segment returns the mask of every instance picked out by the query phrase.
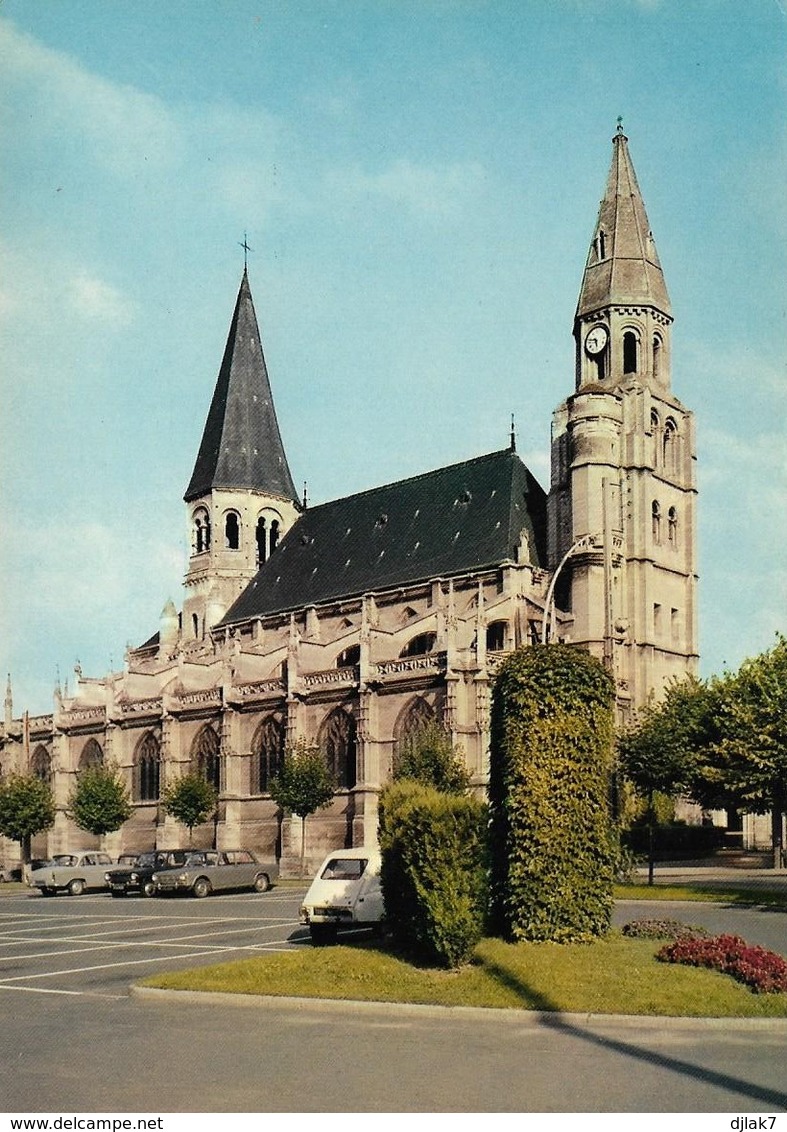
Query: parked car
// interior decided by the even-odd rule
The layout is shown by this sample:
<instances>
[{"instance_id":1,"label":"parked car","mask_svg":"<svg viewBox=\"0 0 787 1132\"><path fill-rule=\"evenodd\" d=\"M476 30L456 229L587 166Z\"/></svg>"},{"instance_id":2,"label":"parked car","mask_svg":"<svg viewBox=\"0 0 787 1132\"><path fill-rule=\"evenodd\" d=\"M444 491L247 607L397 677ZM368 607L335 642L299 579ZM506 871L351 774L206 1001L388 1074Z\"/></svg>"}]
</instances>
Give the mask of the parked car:
<instances>
[{"instance_id":1,"label":"parked car","mask_svg":"<svg viewBox=\"0 0 787 1132\"><path fill-rule=\"evenodd\" d=\"M300 910L300 922L309 927L312 941L318 945L336 942L339 927L369 926L379 929L384 921L384 906L380 878L381 857L377 849L360 847L354 849L336 850L325 858L307 892Z\"/></svg>"},{"instance_id":2,"label":"parked car","mask_svg":"<svg viewBox=\"0 0 787 1132\"><path fill-rule=\"evenodd\" d=\"M153 896L157 890L152 875L158 870L184 865L190 850L160 850L139 854L133 864L121 867L122 857L117 866L107 871L105 877L112 897L124 897L130 892L138 892L147 897Z\"/></svg>"},{"instance_id":3,"label":"parked car","mask_svg":"<svg viewBox=\"0 0 787 1132\"><path fill-rule=\"evenodd\" d=\"M270 888L271 878L278 875L278 865L274 862L262 862L249 850L224 850L190 851L182 866L156 870L152 877L157 894L189 892L196 897L205 897L216 891L248 888L262 893Z\"/></svg>"},{"instance_id":4,"label":"parked car","mask_svg":"<svg viewBox=\"0 0 787 1132\"><path fill-rule=\"evenodd\" d=\"M66 854L57 854L42 866L31 871L28 878L28 884L32 887L38 887L45 896L55 895L59 891L67 891L69 895L80 895L86 891L106 888L105 874L108 866L114 863L108 853L92 850L87 850Z\"/></svg>"}]
</instances>

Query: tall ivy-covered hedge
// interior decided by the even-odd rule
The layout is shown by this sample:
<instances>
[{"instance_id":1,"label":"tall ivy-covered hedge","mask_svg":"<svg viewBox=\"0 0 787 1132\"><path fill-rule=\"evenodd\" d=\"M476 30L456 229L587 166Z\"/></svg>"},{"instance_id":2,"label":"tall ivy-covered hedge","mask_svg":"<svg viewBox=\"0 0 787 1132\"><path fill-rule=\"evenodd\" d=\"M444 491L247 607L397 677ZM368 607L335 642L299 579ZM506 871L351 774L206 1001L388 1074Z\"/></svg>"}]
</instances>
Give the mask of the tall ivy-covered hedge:
<instances>
[{"instance_id":1,"label":"tall ivy-covered hedge","mask_svg":"<svg viewBox=\"0 0 787 1132\"><path fill-rule=\"evenodd\" d=\"M381 879L387 920L395 945L417 961L432 965L453 968L467 960L483 932L487 905L486 806L472 797L446 794L416 782L402 781L390 784L382 791L379 809L379 838L382 857Z\"/></svg>"},{"instance_id":2,"label":"tall ivy-covered hedge","mask_svg":"<svg viewBox=\"0 0 787 1132\"><path fill-rule=\"evenodd\" d=\"M603 934L609 927L612 904L614 841L609 805L609 785L613 756L613 684L604 667L587 653L566 645L548 645L520 649L503 662L493 689L490 764L491 901L493 929L508 938L560 942L581 941Z\"/></svg>"}]
</instances>

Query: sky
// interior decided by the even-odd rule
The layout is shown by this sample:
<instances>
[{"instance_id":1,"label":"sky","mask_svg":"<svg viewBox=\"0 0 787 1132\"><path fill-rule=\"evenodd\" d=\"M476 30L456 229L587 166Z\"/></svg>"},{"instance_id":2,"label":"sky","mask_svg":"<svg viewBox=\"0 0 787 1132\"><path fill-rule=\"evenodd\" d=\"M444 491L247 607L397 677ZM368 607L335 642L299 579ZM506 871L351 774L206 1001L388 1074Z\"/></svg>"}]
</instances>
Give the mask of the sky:
<instances>
[{"instance_id":1,"label":"sky","mask_svg":"<svg viewBox=\"0 0 787 1132\"><path fill-rule=\"evenodd\" d=\"M15 714L50 712L55 681L66 684L77 660L88 677L122 667L125 649L155 633L163 604L181 600L189 534L184 502L243 270L242 241L249 239L249 275L283 439L295 482L316 503L505 447L514 412L520 455L547 488L551 413L573 389L573 315L620 114L674 307L672 391L697 414L701 673L710 676L768 648L786 627L787 248L787 16L780 0L405 0L4 0L0 11L0 677L10 672Z\"/></svg>"}]
</instances>

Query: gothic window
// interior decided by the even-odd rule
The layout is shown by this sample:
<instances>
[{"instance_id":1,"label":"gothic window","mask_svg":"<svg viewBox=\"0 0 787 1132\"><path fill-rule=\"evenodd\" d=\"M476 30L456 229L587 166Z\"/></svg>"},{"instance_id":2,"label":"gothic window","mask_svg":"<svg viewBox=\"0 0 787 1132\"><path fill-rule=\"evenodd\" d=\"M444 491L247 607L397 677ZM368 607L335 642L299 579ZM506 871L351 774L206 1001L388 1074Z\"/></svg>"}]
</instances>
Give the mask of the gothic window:
<instances>
[{"instance_id":1,"label":"gothic window","mask_svg":"<svg viewBox=\"0 0 787 1132\"><path fill-rule=\"evenodd\" d=\"M336 662L336 668L353 667L359 664L360 657L360 644L350 645L338 655Z\"/></svg>"},{"instance_id":2,"label":"gothic window","mask_svg":"<svg viewBox=\"0 0 787 1132\"><path fill-rule=\"evenodd\" d=\"M203 727L196 737L192 745L191 756L191 761L193 769L215 788L217 792L221 790L221 773L220 740L214 728L208 724Z\"/></svg>"},{"instance_id":3,"label":"gothic window","mask_svg":"<svg viewBox=\"0 0 787 1132\"><path fill-rule=\"evenodd\" d=\"M420 695L412 699L401 712L394 729L394 740L393 769L395 769L404 750L417 734L436 721L436 715L434 707Z\"/></svg>"},{"instance_id":4,"label":"gothic window","mask_svg":"<svg viewBox=\"0 0 787 1132\"><path fill-rule=\"evenodd\" d=\"M654 500L652 504L652 537L655 544L661 543L661 509L658 501Z\"/></svg>"},{"instance_id":5,"label":"gothic window","mask_svg":"<svg viewBox=\"0 0 787 1132\"><path fill-rule=\"evenodd\" d=\"M677 427L674 420L670 418L665 423L662 445L662 449L663 457L662 461L665 471L674 471L676 466L677 440Z\"/></svg>"},{"instance_id":6,"label":"gothic window","mask_svg":"<svg viewBox=\"0 0 787 1132\"><path fill-rule=\"evenodd\" d=\"M280 771L284 759L285 731L283 721L279 715L269 715L260 724L255 734L252 745L253 767L257 780L251 785L254 793L267 793L271 782Z\"/></svg>"},{"instance_id":7,"label":"gothic window","mask_svg":"<svg viewBox=\"0 0 787 1132\"><path fill-rule=\"evenodd\" d=\"M500 651L506 649L506 640L508 625L507 621L500 620L491 623L487 628L486 633L486 647L488 651Z\"/></svg>"},{"instance_id":8,"label":"gothic window","mask_svg":"<svg viewBox=\"0 0 787 1132\"><path fill-rule=\"evenodd\" d=\"M257 559L258 566L267 561L268 554L267 549L267 525L265 517L260 517L257 522L256 531Z\"/></svg>"},{"instance_id":9,"label":"gothic window","mask_svg":"<svg viewBox=\"0 0 787 1132\"><path fill-rule=\"evenodd\" d=\"M676 547L677 545L677 530L678 524L677 511L675 507L670 507L668 514L668 540L671 546Z\"/></svg>"},{"instance_id":10,"label":"gothic window","mask_svg":"<svg viewBox=\"0 0 787 1132\"><path fill-rule=\"evenodd\" d=\"M638 352L639 344L637 334L629 330L624 333L623 338L623 374L638 373Z\"/></svg>"},{"instance_id":11,"label":"gothic window","mask_svg":"<svg viewBox=\"0 0 787 1132\"><path fill-rule=\"evenodd\" d=\"M238 514L230 510L225 517L225 545L227 549L236 550L240 549L240 526Z\"/></svg>"},{"instance_id":12,"label":"gothic window","mask_svg":"<svg viewBox=\"0 0 787 1132\"><path fill-rule=\"evenodd\" d=\"M52 777L52 762L50 753L45 746L39 745L35 750L32 756L30 764L31 773L37 778L46 784L51 785Z\"/></svg>"},{"instance_id":13,"label":"gothic window","mask_svg":"<svg viewBox=\"0 0 787 1132\"><path fill-rule=\"evenodd\" d=\"M410 640L406 646L401 650L400 657L406 657L428 654L433 650L436 640L436 634L433 632L426 632L418 635Z\"/></svg>"},{"instance_id":14,"label":"gothic window","mask_svg":"<svg viewBox=\"0 0 787 1132\"><path fill-rule=\"evenodd\" d=\"M199 635L199 620L198 616L195 612L192 616L192 623L193 635L196 640Z\"/></svg>"},{"instance_id":15,"label":"gothic window","mask_svg":"<svg viewBox=\"0 0 787 1132\"><path fill-rule=\"evenodd\" d=\"M350 713L341 708L337 708L328 715L321 728L318 743L325 756L327 764L339 789L350 789L355 785L357 769L357 732L355 720Z\"/></svg>"},{"instance_id":16,"label":"gothic window","mask_svg":"<svg viewBox=\"0 0 787 1132\"><path fill-rule=\"evenodd\" d=\"M102 766L104 761L104 756L102 748L96 739L90 739L85 743L80 756L78 766L78 773L88 769L94 769Z\"/></svg>"},{"instance_id":17,"label":"gothic window","mask_svg":"<svg viewBox=\"0 0 787 1132\"><path fill-rule=\"evenodd\" d=\"M193 520L194 525L193 530L193 554L199 554L205 552L210 549L210 523L209 516L206 510L201 509L195 512Z\"/></svg>"},{"instance_id":18,"label":"gothic window","mask_svg":"<svg viewBox=\"0 0 787 1132\"><path fill-rule=\"evenodd\" d=\"M133 796L135 801L144 802L157 800L159 796L161 756L159 739L153 731L147 731L138 742L134 755L133 776Z\"/></svg>"},{"instance_id":19,"label":"gothic window","mask_svg":"<svg viewBox=\"0 0 787 1132\"><path fill-rule=\"evenodd\" d=\"M270 551L272 554L278 544L280 534L280 525L277 520L273 520L271 524L270 539Z\"/></svg>"}]
</instances>

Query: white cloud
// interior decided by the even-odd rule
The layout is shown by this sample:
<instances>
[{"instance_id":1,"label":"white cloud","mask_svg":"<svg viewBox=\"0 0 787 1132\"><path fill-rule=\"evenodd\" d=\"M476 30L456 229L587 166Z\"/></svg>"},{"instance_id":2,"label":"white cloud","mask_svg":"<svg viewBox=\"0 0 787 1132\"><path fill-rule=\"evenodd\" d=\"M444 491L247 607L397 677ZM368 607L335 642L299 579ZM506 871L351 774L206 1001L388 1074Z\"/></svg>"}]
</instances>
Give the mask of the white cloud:
<instances>
[{"instance_id":1,"label":"white cloud","mask_svg":"<svg viewBox=\"0 0 787 1132\"><path fill-rule=\"evenodd\" d=\"M111 324L126 324L132 320L134 309L133 303L124 297L119 290L110 284L85 272L81 272L68 281L67 288L72 308L80 316L87 320Z\"/></svg>"},{"instance_id":2,"label":"white cloud","mask_svg":"<svg viewBox=\"0 0 787 1132\"><path fill-rule=\"evenodd\" d=\"M32 37L19 31L8 21L0 21L0 56L6 87L16 86L24 99L31 130L43 130L52 136L72 135L76 132L89 143L95 160L120 174L129 174L152 160L157 166L169 166L177 160L182 148L181 132L173 117L158 99L132 87L110 82L86 70L66 54L44 46Z\"/></svg>"},{"instance_id":3,"label":"white cloud","mask_svg":"<svg viewBox=\"0 0 787 1132\"><path fill-rule=\"evenodd\" d=\"M477 195L485 176L484 168L479 162L471 162L428 166L416 163L406 158L399 158L386 169L376 173L368 173L358 166L331 172L327 178L329 190L340 193L349 198L379 198L401 206L417 215L446 219L457 217Z\"/></svg>"}]
</instances>

